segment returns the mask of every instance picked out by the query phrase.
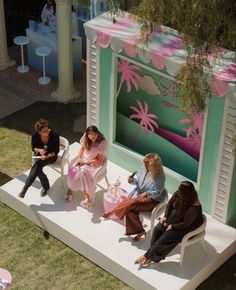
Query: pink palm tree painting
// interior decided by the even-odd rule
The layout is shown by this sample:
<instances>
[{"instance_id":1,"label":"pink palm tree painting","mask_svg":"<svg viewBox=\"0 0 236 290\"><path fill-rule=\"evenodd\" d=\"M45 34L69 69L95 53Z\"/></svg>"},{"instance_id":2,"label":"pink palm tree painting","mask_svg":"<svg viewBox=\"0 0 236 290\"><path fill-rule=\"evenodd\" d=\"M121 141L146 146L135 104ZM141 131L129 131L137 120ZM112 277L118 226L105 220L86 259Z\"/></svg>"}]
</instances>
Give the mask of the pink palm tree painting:
<instances>
[{"instance_id":1,"label":"pink palm tree painting","mask_svg":"<svg viewBox=\"0 0 236 290\"><path fill-rule=\"evenodd\" d=\"M141 79L141 76L136 72L134 71L140 71L141 69L141 67L134 65L130 65L129 62L123 59L121 59L118 66L118 72L122 74L120 84L116 95L118 96L123 83L126 82L127 86L127 92L129 92L131 91L132 83L137 91L139 88L138 83L137 81Z\"/></svg>"},{"instance_id":2,"label":"pink palm tree painting","mask_svg":"<svg viewBox=\"0 0 236 290\"><path fill-rule=\"evenodd\" d=\"M157 119L157 116L154 114L148 114L148 106L147 102L144 101L143 104L138 100L136 100L138 104L139 108L138 110L138 108L134 106L130 106L130 110L131 109L137 114L131 114L129 118L132 119L139 119L140 121L139 125L140 125L138 130L135 135L130 145L132 147L139 135L142 127L146 128L145 129L145 135L147 136L150 129L153 132L151 133L155 133L155 127L157 130L158 126L158 125L156 121L152 119Z\"/></svg>"},{"instance_id":3,"label":"pink palm tree painting","mask_svg":"<svg viewBox=\"0 0 236 290\"><path fill-rule=\"evenodd\" d=\"M165 98L170 96L174 99L172 100L177 100L177 96L178 92L177 87L175 83L176 82L171 81L166 78L161 76L159 80L159 87L163 89L162 98L163 96Z\"/></svg>"},{"instance_id":4,"label":"pink palm tree painting","mask_svg":"<svg viewBox=\"0 0 236 290\"><path fill-rule=\"evenodd\" d=\"M194 114L194 113L190 116L189 120L188 118L182 119L180 121L181 124L187 124L190 126L187 128L183 128L183 129L186 133L186 137L189 142L190 142L200 150L202 134L203 122L203 114Z\"/></svg>"},{"instance_id":5,"label":"pink palm tree painting","mask_svg":"<svg viewBox=\"0 0 236 290\"><path fill-rule=\"evenodd\" d=\"M186 142L193 145L191 146L196 146L197 150L200 151L201 141L202 137L203 123L203 119L204 117L202 113L196 113L196 112L195 108L194 110L193 108L192 113L189 117L190 118L184 118L180 120L180 124L187 124L189 128L185 128L181 129L184 130L186 133L185 143ZM170 103L166 101L163 101L163 103L166 107L172 108L185 114L187 113L184 109Z\"/></svg>"}]
</instances>

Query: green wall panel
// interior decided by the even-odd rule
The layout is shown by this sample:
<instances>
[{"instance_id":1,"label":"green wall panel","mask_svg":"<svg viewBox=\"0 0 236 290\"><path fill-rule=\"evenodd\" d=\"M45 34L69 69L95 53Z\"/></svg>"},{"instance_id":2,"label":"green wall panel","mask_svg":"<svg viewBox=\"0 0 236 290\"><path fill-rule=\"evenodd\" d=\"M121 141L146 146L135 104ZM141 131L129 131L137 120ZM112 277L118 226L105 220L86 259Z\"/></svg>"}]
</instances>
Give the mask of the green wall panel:
<instances>
[{"instance_id":1,"label":"green wall panel","mask_svg":"<svg viewBox=\"0 0 236 290\"><path fill-rule=\"evenodd\" d=\"M204 150L202 172L201 176L200 193L200 198L202 202L203 206L203 210L208 213L211 213L212 209L212 205L214 194L216 174L216 169L218 165L218 161L219 147L221 132L222 122L224 110L224 104L225 98L212 97L211 100L208 111L207 126L206 131L207 133L205 137Z\"/></svg>"}]
</instances>

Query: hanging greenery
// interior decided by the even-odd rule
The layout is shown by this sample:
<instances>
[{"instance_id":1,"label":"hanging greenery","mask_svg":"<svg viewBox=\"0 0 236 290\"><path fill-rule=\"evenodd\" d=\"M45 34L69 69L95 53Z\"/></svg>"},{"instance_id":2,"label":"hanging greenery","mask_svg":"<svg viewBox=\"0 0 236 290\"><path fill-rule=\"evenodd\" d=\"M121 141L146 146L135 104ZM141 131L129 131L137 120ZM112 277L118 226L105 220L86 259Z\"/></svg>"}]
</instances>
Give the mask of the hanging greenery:
<instances>
[{"instance_id":1,"label":"hanging greenery","mask_svg":"<svg viewBox=\"0 0 236 290\"><path fill-rule=\"evenodd\" d=\"M185 110L190 113L194 109L199 113L205 111L206 106L208 105L211 97L211 88L209 80L209 72L211 68L211 65L206 55L205 56L201 55L201 57L197 56L192 57L188 57L186 62L182 69L178 72L176 76L177 84L181 93L179 97L181 105Z\"/></svg>"},{"instance_id":2,"label":"hanging greenery","mask_svg":"<svg viewBox=\"0 0 236 290\"><path fill-rule=\"evenodd\" d=\"M186 64L181 69L177 75L178 80L183 92L181 99L182 104L188 111L191 107L200 112L205 111L212 93L210 87L208 77L211 71L211 64L208 56L211 55L211 59L218 54L216 48L223 47L232 51L236 52L236 0L211 0L207 1L203 0L141 0L139 6L132 10L141 25L142 35L145 42L153 28L162 24L168 26L177 30L184 43L188 53Z\"/></svg>"},{"instance_id":3,"label":"hanging greenery","mask_svg":"<svg viewBox=\"0 0 236 290\"><path fill-rule=\"evenodd\" d=\"M116 21L116 18L120 16L122 12L121 9L119 1L109 0L106 1L108 8L108 9L110 12L112 16L113 23L117 22Z\"/></svg>"}]
</instances>

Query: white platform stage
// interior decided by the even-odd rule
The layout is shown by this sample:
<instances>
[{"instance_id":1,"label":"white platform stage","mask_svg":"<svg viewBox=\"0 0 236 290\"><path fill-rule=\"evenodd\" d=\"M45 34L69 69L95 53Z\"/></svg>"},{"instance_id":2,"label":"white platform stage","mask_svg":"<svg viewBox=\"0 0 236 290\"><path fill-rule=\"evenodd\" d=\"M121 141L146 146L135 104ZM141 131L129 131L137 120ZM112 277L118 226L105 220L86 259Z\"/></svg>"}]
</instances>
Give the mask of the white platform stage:
<instances>
[{"instance_id":1,"label":"white platform stage","mask_svg":"<svg viewBox=\"0 0 236 290\"><path fill-rule=\"evenodd\" d=\"M104 220L101 216L103 208L103 192L106 187L104 179L97 187L95 198L95 206L88 210L81 207L79 204L82 199L82 194L78 192L70 203L65 203L63 199L66 189L61 188L60 174L51 168L46 166L45 171L48 175L50 180L51 186L48 196L42 198L40 195L41 185L37 179L29 189L24 199L20 199L18 195L24 183L29 171L0 187L0 201L4 203L42 228L93 262L120 279L135 289L156 289L160 290L173 289L194 289L220 266L231 256L235 253L236 245L235 239L236 234L234 229L219 222L207 215L206 244L208 253L205 257L199 243L187 248L182 269L179 265L180 256L178 247L172 251L166 259L158 264L152 264L147 268L139 268L139 266L134 264L135 259L146 251L149 246L149 240L144 240L137 242L132 242L131 238L125 236L123 223L111 220ZM127 183L127 177L130 173L113 163L108 161L108 178L110 182L114 182L118 176L121 176L122 187L131 191L132 186ZM72 159L77 153L79 143L75 143L70 146L70 155ZM143 222L148 225L150 221L146 220Z\"/></svg>"}]
</instances>

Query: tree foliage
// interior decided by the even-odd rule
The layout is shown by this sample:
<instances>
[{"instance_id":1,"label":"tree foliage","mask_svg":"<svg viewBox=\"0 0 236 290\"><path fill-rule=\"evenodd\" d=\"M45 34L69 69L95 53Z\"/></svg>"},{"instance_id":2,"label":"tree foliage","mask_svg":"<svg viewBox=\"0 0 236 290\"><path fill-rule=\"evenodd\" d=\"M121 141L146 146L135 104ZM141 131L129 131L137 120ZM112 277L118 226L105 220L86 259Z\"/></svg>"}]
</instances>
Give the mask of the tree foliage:
<instances>
[{"instance_id":1,"label":"tree foliage","mask_svg":"<svg viewBox=\"0 0 236 290\"><path fill-rule=\"evenodd\" d=\"M236 50L236 0L153 0L141 0L139 6L133 9L134 14L138 16L141 23L151 22L157 25L165 25L173 28L180 32L182 37L185 41L185 43L191 45L196 51L201 50L208 50L215 47L220 46L228 49L234 51Z\"/></svg>"}]
</instances>

